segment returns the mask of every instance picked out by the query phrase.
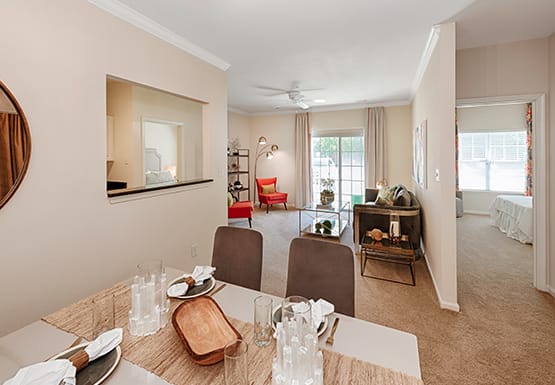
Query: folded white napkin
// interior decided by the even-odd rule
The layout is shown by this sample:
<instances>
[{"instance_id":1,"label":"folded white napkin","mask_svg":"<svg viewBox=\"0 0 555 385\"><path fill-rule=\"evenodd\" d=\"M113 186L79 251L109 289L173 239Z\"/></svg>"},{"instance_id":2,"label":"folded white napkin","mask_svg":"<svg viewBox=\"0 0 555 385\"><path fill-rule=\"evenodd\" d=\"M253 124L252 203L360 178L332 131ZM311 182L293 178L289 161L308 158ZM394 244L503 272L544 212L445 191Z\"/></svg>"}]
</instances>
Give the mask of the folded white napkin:
<instances>
[{"instance_id":1,"label":"folded white napkin","mask_svg":"<svg viewBox=\"0 0 555 385\"><path fill-rule=\"evenodd\" d=\"M192 277L195 281L195 286L201 285L205 280L210 278L215 270L215 268L211 266L195 266L192 274L188 274L181 276L184 278L188 277ZM182 282L171 286L168 290L168 294L171 296L181 296L186 294L189 288L188 284L186 282Z\"/></svg>"},{"instance_id":2,"label":"folded white napkin","mask_svg":"<svg viewBox=\"0 0 555 385\"><path fill-rule=\"evenodd\" d=\"M311 308L312 318L313 324L317 331L319 325L321 324L326 316L334 312L334 305L327 301L323 299L318 299L316 302L312 299L308 301L311 303Z\"/></svg>"},{"instance_id":3,"label":"folded white napkin","mask_svg":"<svg viewBox=\"0 0 555 385\"><path fill-rule=\"evenodd\" d=\"M75 377L76 369L68 359L61 359L39 363L20 369L14 377L4 382L4 385L75 385Z\"/></svg>"},{"instance_id":4,"label":"folded white napkin","mask_svg":"<svg viewBox=\"0 0 555 385\"><path fill-rule=\"evenodd\" d=\"M39 363L20 369L14 377L6 381L3 385L75 385L76 367L67 359L58 359ZM120 344L123 336L123 332L121 328L117 328L104 333L88 345L84 350L88 354L90 362L108 353Z\"/></svg>"},{"instance_id":5,"label":"folded white napkin","mask_svg":"<svg viewBox=\"0 0 555 385\"><path fill-rule=\"evenodd\" d=\"M123 337L123 332L122 328L116 328L102 334L96 339L88 345L84 350L88 354L89 358L89 362L101 357L108 353L118 346L121 342Z\"/></svg>"}]
</instances>

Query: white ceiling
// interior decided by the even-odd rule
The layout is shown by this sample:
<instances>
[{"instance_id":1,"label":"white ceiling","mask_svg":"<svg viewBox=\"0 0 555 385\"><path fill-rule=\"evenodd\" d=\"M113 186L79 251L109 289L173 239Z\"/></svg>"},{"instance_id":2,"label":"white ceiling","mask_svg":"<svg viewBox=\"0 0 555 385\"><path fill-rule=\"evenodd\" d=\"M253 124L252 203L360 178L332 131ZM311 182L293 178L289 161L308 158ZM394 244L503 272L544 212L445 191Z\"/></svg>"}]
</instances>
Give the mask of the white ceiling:
<instances>
[{"instance_id":1,"label":"white ceiling","mask_svg":"<svg viewBox=\"0 0 555 385\"><path fill-rule=\"evenodd\" d=\"M275 92L257 88L261 86L288 89L297 85L302 89L322 89L302 92L308 105L317 106L312 99L326 99L325 106L341 107L346 105L393 104L408 101L412 96L419 66L433 25L449 20L457 21L458 44L463 47L491 44L501 41L518 40L547 35L554 30L555 0L407 0L283 0L279 1L241 0L88 0L100 6L131 8L141 14L132 17L145 16L168 30L164 36L172 33L212 57L212 63L229 63L228 76L228 101L231 108L248 113L262 113L275 112L276 105L283 105L282 109L295 110L295 106L288 103L287 95L267 96Z\"/></svg>"}]
</instances>

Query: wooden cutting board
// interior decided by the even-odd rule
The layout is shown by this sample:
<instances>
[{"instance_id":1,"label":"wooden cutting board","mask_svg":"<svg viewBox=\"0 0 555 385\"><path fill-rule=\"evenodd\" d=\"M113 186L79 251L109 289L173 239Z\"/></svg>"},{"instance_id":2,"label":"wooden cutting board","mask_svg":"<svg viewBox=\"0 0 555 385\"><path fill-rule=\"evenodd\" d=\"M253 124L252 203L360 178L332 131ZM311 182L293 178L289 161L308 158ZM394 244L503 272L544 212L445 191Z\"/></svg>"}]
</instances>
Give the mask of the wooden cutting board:
<instances>
[{"instance_id":1,"label":"wooden cutting board","mask_svg":"<svg viewBox=\"0 0 555 385\"><path fill-rule=\"evenodd\" d=\"M224 359L224 346L233 340L242 338L238 331L233 327L218 305L211 297L203 296L182 303L174 312L172 318L172 323L177 333L185 345L186 349L192 357L195 362L201 365L211 365Z\"/></svg>"}]
</instances>

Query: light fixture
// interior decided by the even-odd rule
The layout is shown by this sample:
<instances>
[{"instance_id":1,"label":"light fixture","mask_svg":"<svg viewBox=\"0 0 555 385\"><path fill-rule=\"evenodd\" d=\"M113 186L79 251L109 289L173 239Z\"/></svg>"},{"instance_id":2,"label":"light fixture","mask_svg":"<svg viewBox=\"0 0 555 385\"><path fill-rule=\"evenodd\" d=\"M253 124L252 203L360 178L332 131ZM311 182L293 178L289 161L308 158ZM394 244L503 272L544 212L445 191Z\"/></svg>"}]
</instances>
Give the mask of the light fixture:
<instances>
[{"instance_id":1,"label":"light fixture","mask_svg":"<svg viewBox=\"0 0 555 385\"><path fill-rule=\"evenodd\" d=\"M268 160L272 159L274 156L274 152L279 150L278 145L274 144L267 144L267 139L263 136L259 136L258 143L256 149L256 155L254 169L254 184L253 182L254 200L256 201L257 188L256 187L257 169L257 165L259 158L264 154Z\"/></svg>"}]
</instances>

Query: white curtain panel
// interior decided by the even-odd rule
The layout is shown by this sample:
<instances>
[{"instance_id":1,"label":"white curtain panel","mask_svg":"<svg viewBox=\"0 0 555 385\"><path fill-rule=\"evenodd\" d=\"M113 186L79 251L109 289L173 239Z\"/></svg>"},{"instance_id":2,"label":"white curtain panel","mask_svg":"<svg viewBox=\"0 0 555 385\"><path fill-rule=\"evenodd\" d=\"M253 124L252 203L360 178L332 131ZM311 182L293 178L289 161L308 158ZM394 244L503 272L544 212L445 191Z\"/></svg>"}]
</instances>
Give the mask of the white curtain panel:
<instances>
[{"instance_id":1,"label":"white curtain panel","mask_svg":"<svg viewBox=\"0 0 555 385\"><path fill-rule=\"evenodd\" d=\"M296 116L295 132L296 136L295 145L295 168L296 190L296 207L300 208L307 204L312 200L311 177L311 150L310 123L309 113L298 113Z\"/></svg>"},{"instance_id":2,"label":"white curtain panel","mask_svg":"<svg viewBox=\"0 0 555 385\"><path fill-rule=\"evenodd\" d=\"M364 133L365 159L365 184L367 188L376 188L376 182L387 178L387 165L385 121L384 111L384 107L376 107L372 108L368 108L368 123Z\"/></svg>"}]
</instances>

